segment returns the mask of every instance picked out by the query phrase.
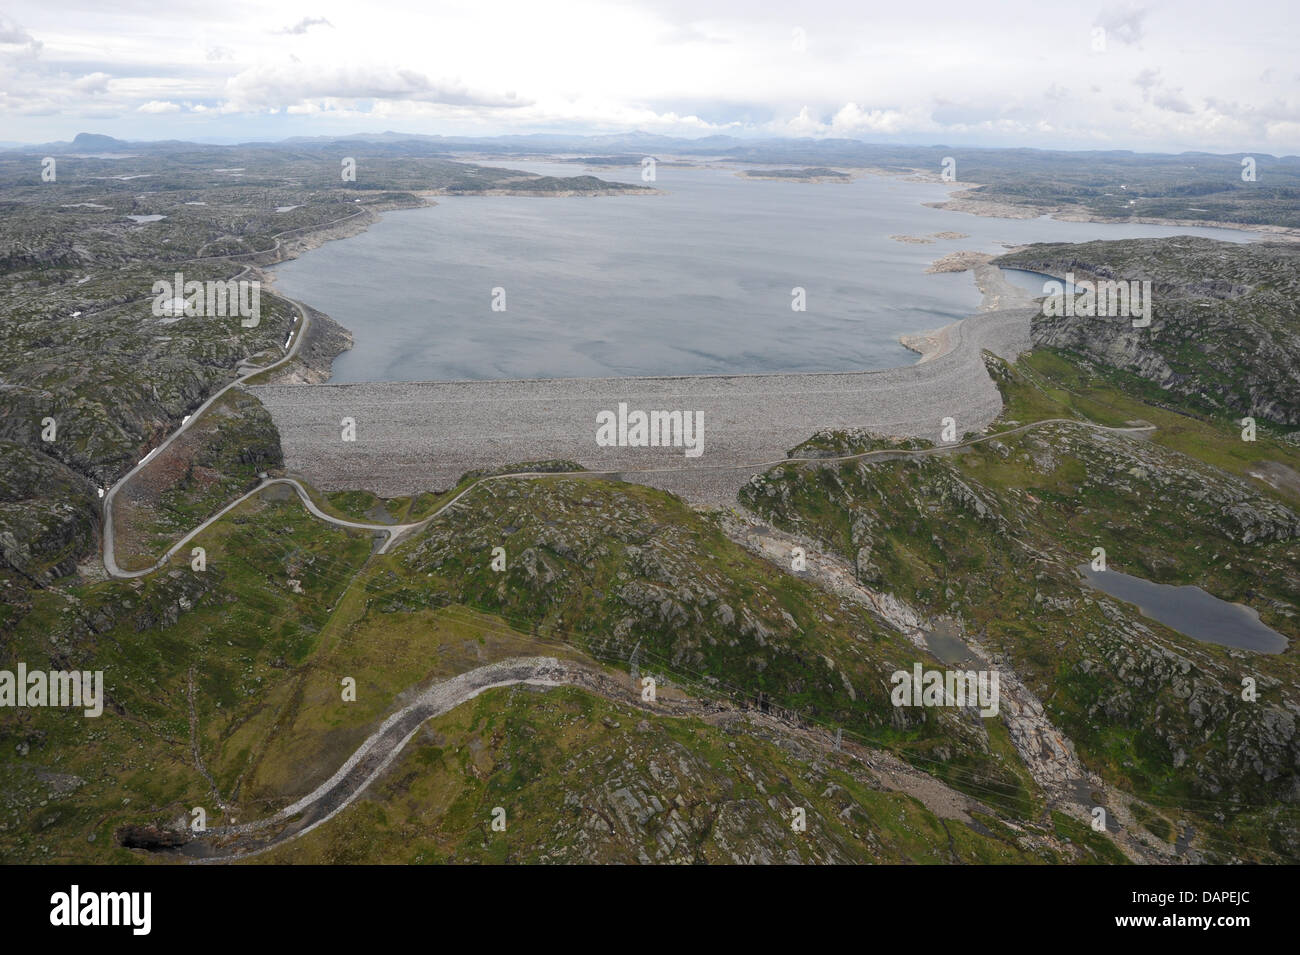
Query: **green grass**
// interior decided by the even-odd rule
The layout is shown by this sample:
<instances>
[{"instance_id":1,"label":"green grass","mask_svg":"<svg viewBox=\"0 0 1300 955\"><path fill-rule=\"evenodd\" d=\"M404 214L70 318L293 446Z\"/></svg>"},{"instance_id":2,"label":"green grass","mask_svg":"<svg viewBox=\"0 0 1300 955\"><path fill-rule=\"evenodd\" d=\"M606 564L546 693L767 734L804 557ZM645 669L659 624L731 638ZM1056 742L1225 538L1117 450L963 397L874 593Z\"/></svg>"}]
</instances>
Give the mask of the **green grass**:
<instances>
[{"instance_id":1,"label":"green grass","mask_svg":"<svg viewBox=\"0 0 1300 955\"><path fill-rule=\"evenodd\" d=\"M1157 426L1149 440L1250 481L1258 491L1276 496L1290 504L1300 504L1300 493L1280 490L1250 475L1259 460L1273 460L1300 473L1300 448L1281 440L1282 430L1258 421L1256 442L1244 442L1239 418L1209 417L1187 408L1174 409L1178 401L1155 385L1131 374L1082 361L1075 355L1043 348L1023 357L1016 365L1017 376L1000 380L1007 406L1003 416L1025 422L1054 417L1073 417L1113 426L1125 426L1140 420Z\"/></svg>"},{"instance_id":2,"label":"green grass","mask_svg":"<svg viewBox=\"0 0 1300 955\"><path fill-rule=\"evenodd\" d=\"M1295 538L1246 541L1231 509L1213 501L1217 494L1280 514L1286 496L1256 480L1245 495L1220 471L1239 472L1266 454L1284 465L1296 464L1294 451L1267 436L1247 448L1228 427L1151 406L1121 386L1055 354L1034 353L1015 365L989 360L1008 406L996 429L1048 418L1078 418L1126 426L1136 419L1160 423L1155 438L1108 438L1066 425L1053 425L946 454L913 460L824 466L782 465L742 492L743 501L778 526L817 538L859 566L863 582L898 595L928 613L954 616L987 647L1003 654L1043 701L1051 718L1074 742L1086 765L1117 786L1162 807L1199 806L1236 799L1253 806L1281 799L1289 777L1213 769L1244 745L1268 747L1250 729L1259 712L1238 699L1240 673L1264 674L1284 688L1300 684L1300 546ZM1072 568L1089 560L1094 546L1106 547L1110 567L1161 583L1199 585L1223 599L1246 603L1293 642L1284 654L1248 657L1176 634L1128 607L1125 618L1151 628L1159 642L1196 660L1191 679L1224 693L1222 707L1206 726L1196 724L1173 679L1135 681L1124 669L1147 666L1077 579ZM1252 834L1247 856L1268 859L1269 845L1284 844L1295 824L1273 819L1278 829ZM1272 688L1265 701L1276 707L1284 691ZM1174 749L1187 753L1181 767L1174 766ZM1198 825L1217 830L1219 823L1202 818Z\"/></svg>"},{"instance_id":3,"label":"green grass","mask_svg":"<svg viewBox=\"0 0 1300 955\"><path fill-rule=\"evenodd\" d=\"M865 781L844 757L813 759L742 732L726 732L695 719L655 716L569 688L539 692L516 688L494 690L426 725L394 767L359 803L320 828L256 860L270 864L339 864L345 862L473 863L595 861L731 862L730 846L742 854L770 851L773 860L948 863L1058 862L1064 855L1048 850L1030 851L1000 834L983 835L961 821L940 819L908 795L880 790ZM805 808L808 830L798 834L790 828L791 807ZM506 831L491 830L493 808L506 809ZM648 818L628 814L627 798L645 802ZM610 759L621 767L616 782L591 784L606 777Z\"/></svg>"}]
</instances>

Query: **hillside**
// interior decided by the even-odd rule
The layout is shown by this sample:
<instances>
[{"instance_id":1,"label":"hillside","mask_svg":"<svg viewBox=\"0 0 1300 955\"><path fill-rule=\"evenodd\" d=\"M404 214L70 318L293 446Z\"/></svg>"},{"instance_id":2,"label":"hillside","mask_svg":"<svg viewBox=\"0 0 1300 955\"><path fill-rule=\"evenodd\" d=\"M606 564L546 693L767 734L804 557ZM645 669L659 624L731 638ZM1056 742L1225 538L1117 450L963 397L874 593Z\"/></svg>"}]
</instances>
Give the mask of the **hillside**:
<instances>
[{"instance_id":1,"label":"hillside","mask_svg":"<svg viewBox=\"0 0 1300 955\"><path fill-rule=\"evenodd\" d=\"M1078 280L1151 281L1153 308L1150 327L1135 328L1127 317L1035 316L1032 329L1034 345L1069 350L1150 381L1181 402L1215 416L1249 416L1286 427L1300 426L1300 246L1293 243L1254 243L1243 245L1185 236L1173 239L1106 241L1075 244L1037 244L995 259L997 265L1041 272L1061 278L1072 272Z\"/></svg>"}]
</instances>

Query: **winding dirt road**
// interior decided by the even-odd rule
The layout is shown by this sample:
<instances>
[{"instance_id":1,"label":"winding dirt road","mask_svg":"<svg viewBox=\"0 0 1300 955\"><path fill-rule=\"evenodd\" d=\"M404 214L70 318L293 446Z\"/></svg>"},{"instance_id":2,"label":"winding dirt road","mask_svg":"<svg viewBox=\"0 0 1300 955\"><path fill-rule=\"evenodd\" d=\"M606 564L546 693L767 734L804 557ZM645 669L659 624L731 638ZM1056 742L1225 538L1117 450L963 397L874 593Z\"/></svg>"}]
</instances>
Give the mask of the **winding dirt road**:
<instances>
[{"instance_id":1,"label":"winding dirt road","mask_svg":"<svg viewBox=\"0 0 1300 955\"><path fill-rule=\"evenodd\" d=\"M335 526L386 535L376 553L385 554L400 540L425 528L481 484L506 480L530 480L550 478L606 478L637 474L671 473L682 469L673 467L609 471L521 472L485 476L477 479L421 521L403 524L378 524L348 520L330 515L318 507L298 480L288 477L265 478L260 484L234 500L185 535L158 560L147 568L133 571L123 571L113 559L111 497L157 453L153 452L111 488L105 499L104 566L108 575L121 579L139 578L157 571L200 533L238 506L272 485L283 484L293 487L306 508L316 517ZM690 470L721 470L760 471L786 464L833 464L854 461L924 456L951 452L993 440L1001 439L1053 424L1067 424L1110 433L1138 433L1154 431L1156 426L1148 424L1124 427L1105 426L1091 422L1053 417L957 443L916 450L885 449L838 456L789 457L754 463L697 467ZM200 412L242 379L238 379L216 394L189 418L192 423ZM189 421L159 446L161 451L188 426Z\"/></svg>"},{"instance_id":2,"label":"winding dirt road","mask_svg":"<svg viewBox=\"0 0 1300 955\"><path fill-rule=\"evenodd\" d=\"M706 698L686 697L674 699L661 695L653 705L647 705L626 678L622 680L593 666L544 656L514 658L476 668L428 687L411 702L389 716L327 781L273 815L250 823L213 828L198 834L174 852L195 862L230 862L257 856L314 830L350 806L393 763L425 721L440 716L494 688L522 685L546 687L573 686L603 698L661 716L699 718L716 725L742 719L828 752L835 749L848 755L884 789L910 794L939 817L970 822L972 812L992 813L990 808L887 752L868 748L845 738L838 741L827 730L793 725L769 714Z\"/></svg>"},{"instance_id":3,"label":"winding dirt road","mask_svg":"<svg viewBox=\"0 0 1300 955\"><path fill-rule=\"evenodd\" d=\"M115 553L113 504L117 494L162 451L169 446L197 421L202 414L229 391L254 376L282 366L295 358L304 339L310 322L309 315L299 302L279 296L296 309L298 316L289 347L279 360L264 366L250 366L243 362L238 365L236 378L215 392L183 421L181 425L108 489L103 498L104 523L102 552L105 570L112 577L126 579L144 576L159 568L200 531L255 492L250 492L232 503L188 534L159 560L148 568L138 571L124 571L117 565Z\"/></svg>"}]
</instances>

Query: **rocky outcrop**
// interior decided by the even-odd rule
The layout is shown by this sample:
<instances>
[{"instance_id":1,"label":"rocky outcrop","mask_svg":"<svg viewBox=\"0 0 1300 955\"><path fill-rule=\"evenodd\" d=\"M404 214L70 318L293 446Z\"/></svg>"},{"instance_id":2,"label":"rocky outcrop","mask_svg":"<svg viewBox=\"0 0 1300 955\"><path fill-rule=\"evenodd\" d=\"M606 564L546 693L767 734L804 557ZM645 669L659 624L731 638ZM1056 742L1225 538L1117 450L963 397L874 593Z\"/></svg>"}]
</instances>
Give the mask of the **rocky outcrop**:
<instances>
[{"instance_id":1,"label":"rocky outcrop","mask_svg":"<svg viewBox=\"0 0 1300 955\"><path fill-rule=\"evenodd\" d=\"M1300 246L1284 243L1237 244L1190 237L1036 245L996 259L995 264L1047 273L1060 278L1071 272L1077 281L1151 281L1153 307L1149 327L1134 328L1132 317L1034 316L1032 330L1034 346L1065 349L1146 379L1190 405L1214 414L1254 417L1285 426L1300 424Z\"/></svg>"},{"instance_id":2,"label":"rocky outcrop","mask_svg":"<svg viewBox=\"0 0 1300 955\"><path fill-rule=\"evenodd\" d=\"M964 639L1020 678L1020 691L1004 682L1006 698L1042 701L1006 711L1013 738L1037 777L1047 781L1065 732L1074 741L1083 764L1118 789L1159 806L1295 804L1300 798L1300 740L1293 731L1300 711L1288 654L1266 655L1210 645L1157 625L1134 606L1081 588L1075 570L1100 543L1115 568L1163 582L1200 585L1219 597L1251 605L1273 627L1295 641L1300 584L1295 562L1300 519L1292 509L1234 477L1149 442L1061 423L980 445L961 455L787 466L752 480L741 495L744 503L782 530L802 535L836 556L863 587L890 590L921 616L965 620ZM1272 822L1271 850L1291 859L1300 854L1300 831L1284 817ZM1026 734L1020 717L1065 731ZM1257 692L1243 694L1247 677Z\"/></svg>"},{"instance_id":3,"label":"rocky outcrop","mask_svg":"<svg viewBox=\"0 0 1300 955\"><path fill-rule=\"evenodd\" d=\"M96 496L89 482L55 459L13 442L0 441L0 563L43 585L73 572L79 558L93 548L99 521Z\"/></svg>"}]
</instances>

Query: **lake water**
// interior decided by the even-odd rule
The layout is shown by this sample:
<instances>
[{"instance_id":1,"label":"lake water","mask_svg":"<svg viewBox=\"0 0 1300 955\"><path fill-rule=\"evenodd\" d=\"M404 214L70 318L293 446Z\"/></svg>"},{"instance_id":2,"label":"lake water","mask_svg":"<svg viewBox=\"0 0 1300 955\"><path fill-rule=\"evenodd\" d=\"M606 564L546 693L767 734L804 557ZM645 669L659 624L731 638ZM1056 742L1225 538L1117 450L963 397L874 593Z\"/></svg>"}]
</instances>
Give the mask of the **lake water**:
<instances>
[{"instance_id":1,"label":"lake water","mask_svg":"<svg viewBox=\"0 0 1300 955\"><path fill-rule=\"evenodd\" d=\"M1001 270L1004 277L1013 285L1029 292L1034 297L1045 296L1045 283L1050 282L1056 282L1064 287L1064 291L1068 294L1074 294L1078 291L1075 283L1066 280L1064 276L1057 278L1043 273L1027 270L1005 268Z\"/></svg>"},{"instance_id":2,"label":"lake water","mask_svg":"<svg viewBox=\"0 0 1300 955\"><path fill-rule=\"evenodd\" d=\"M1257 612L1245 606L1220 600L1198 587L1164 585L1110 570L1099 572L1084 564L1078 568L1088 584L1114 597L1137 606L1143 614L1182 634L1204 642L1263 653L1279 653L1287 648L1288 639L1261 622Z\"/></svg>"},{"instance_id":3,"label":"lake water","mask_svg":"<svg viewBox=\"0 0 1300 955\"><path fill-rule=\"evenodd\" d=\"M274 269L279 290L324 311L354 333L355 347L334 362L335 382L862 370L911 364L917 356L897 343L898 335L938 327L977 311L980 299L970 273L925 274L931 262L954 250L1003 251L1007 244L1195 234L1241 242L1255 237L1242 231L988 218L927 208L922 203L943 200L953 187L869 175L848 184L815 184L741 179L732 168L682 168L659 164L655 186L666 194L649 197L446 197L436 207L389 212L365 233L320 247ZM542 174L573 176L590 171L580 164L521 162L495 164ZM589 170L604 179L640 182L639 166ZM970 236L911 245L890 238L895 235L923 237L948 230ZM791 311L793 287L806 288L807 311ZM491 310L493 288L505 288L505 312Z\"/></svg>"},{"instance_id":4,"label":"lake water","mask_svg":"<svg viewBox=\"0 0 1300 955\"><path fill-rule=\"evenodd\" d=\"M927 648L943 663L950 666L964 665L974 659L974 655L968 646L962 641L959 630L951 621L940 619L935 621L933 629L923 632Z\"/></svg>"}]
</instances>

